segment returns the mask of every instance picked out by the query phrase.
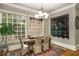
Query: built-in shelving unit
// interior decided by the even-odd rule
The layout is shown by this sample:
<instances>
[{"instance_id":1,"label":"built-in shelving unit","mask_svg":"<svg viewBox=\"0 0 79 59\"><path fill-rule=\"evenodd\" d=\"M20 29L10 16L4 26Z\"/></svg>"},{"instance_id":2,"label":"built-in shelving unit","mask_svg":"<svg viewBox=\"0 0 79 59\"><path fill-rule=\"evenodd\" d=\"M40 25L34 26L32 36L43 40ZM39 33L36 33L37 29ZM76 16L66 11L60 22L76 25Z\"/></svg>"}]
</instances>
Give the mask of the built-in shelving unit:
<instances>
[{"instance_id":1,"label":"built-in shelving unit","mask_svg":"<svg viewBox=\"0 0 79 59\"><path fill-rule=\"evenodd\" d=\"M32 17L30 17L28 21L28 35L32 35L37 36L42 35L42 20L41 19L37 19Z\"/></svg>"}]
</instances>

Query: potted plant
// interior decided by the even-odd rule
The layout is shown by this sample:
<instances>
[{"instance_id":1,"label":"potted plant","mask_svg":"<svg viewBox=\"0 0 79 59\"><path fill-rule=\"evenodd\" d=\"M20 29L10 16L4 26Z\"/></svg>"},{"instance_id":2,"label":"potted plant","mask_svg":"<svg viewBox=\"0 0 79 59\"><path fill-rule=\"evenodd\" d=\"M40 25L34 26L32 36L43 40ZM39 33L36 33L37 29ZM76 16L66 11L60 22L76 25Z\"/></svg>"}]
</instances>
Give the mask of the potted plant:
<instances>
[{"instance_id":1,"label":"potted plant","mask_svg":"<svg viewBox=\"0 0 79 59\"><path fill-rule=\"evenodd\" d=\"M6 24L8 23L3 23L1 24L0 25L1 25L0 32L3 40L5 36L5 44L7 41L7 36L9 36L15 33L13 29L13 25L10 23Z\"/></svg>"}]
</instances>

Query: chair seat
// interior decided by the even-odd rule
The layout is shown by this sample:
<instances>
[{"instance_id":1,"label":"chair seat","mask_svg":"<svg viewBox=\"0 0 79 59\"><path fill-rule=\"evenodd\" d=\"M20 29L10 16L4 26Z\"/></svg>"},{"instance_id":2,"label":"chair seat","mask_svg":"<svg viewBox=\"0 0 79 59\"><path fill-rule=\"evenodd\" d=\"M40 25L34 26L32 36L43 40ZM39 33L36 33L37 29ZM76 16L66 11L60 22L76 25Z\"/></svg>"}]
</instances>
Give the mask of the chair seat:
<instances>
[{"instance_id":1,"label":"chair seat","mask_svg":"<svg viewBox=\"0 0 79 59\"><path fill-rule=\"evenodd\" d=\"M28 45L24 44L23 45L23 49L21 51L22 56L23 55L27 53L28 51Z\"/></svg>"},{"instance_id":2,"label":"chair seat","mask_svg":"<svg viewBox=\"0 0 79 59\"><path fill-rule=\"evenodd\" d=\"M28 45L24 44L23 45L23 49L28 48Z\"/></svg>"},{"instance_id":3,"label":"chair seat","mask_svg":"<svg viewBox=\"0 0 79 59\"><path fill-rule=\"evenodd\" d=\"M49 43L47 44L42 43L42 47L43 51L49 50Z\"/></svg>"},{"instance_id":4,"label":"chair seat","mask_svg":"<svg viewBox=\"0 0 79 59\"><path fill-rule=\"evenodd\" d=\"M41 49L41 45L39 46L32 46L35 48L33 49L35 54L41 53L42 52Z\"/></svg>"}]
</instances>

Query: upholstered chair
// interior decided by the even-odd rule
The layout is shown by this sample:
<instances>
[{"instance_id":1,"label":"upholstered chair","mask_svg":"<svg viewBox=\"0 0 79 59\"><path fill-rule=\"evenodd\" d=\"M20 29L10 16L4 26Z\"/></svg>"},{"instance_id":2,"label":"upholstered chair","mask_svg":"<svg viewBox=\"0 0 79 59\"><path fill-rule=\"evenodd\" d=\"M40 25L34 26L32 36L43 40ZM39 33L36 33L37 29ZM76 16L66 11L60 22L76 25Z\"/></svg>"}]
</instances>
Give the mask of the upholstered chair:
<instances>
[{"instance_id":1,"label":"upholstered chair","mask_svg":"<svg viewBox=\"0 0 79 59\"><path fill-rule=\"evenodd\" d=\"M41 46L42 38L40 37L35 37L35 45L33 47L34 53L37 54L42 52Z\"/></svg>"},{"instance_id":2,"label":"upholstered chair","mask_svg":"<svg viewBox=\"0 0 79 59\"><path fill-rule=\"evenodd\" d=\"M0 56L2 56L4 51L5 50L0 49Z\"/></svg>"},{"instance_id":3,"label":"upholstered chair","mask_svg":"<svg viewBox=\"0 0 79 59\"><path fill-rule=\"evenodd\" d=\"M43 51L45 51L49 50L49 37L45 37L42 44L43 47Z\"/></svg>"},{"instance_id":4,"label":"upholstered chair","mask_svg":"<svg viewBox=\"0 0 79 59\"><path fill-rule=\"evenodd\" d=\"M24 44L24 40L23 42L21 38L19 38L21 45L21 55L24 56L28 51L28 45L26 44Z\"/></svg>"},{"instance_id":5,"label":"upholstered chair","mask_svg":"<svg viewBox=\"0 0 79 59\"><path fill-rule=\"evenodd\" d=\"M15 38L17 37L15 36L7 36L7 40L5 40L5 42L7 46L7 55L18 55L16 56L20 55L20 51L21 47L20 40Z\"/></svg>"}]
</instances>

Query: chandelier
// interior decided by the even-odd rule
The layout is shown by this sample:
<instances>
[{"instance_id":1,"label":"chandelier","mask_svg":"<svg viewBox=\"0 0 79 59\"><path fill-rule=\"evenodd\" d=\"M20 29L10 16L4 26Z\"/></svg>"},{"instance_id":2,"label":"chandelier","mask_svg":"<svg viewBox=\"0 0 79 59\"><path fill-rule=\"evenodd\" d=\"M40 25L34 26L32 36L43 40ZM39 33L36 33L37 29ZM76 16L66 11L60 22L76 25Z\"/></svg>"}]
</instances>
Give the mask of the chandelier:
<instances>
[{"instance_id":1,"label":"chandelier","mask_svg":"<svg viewBox=\"0 0 79 59\"><path fill-rule=\"evenodd\" d=\"M35 18L43 19L47 19L48 17L48 13L43 11L43 7L41 3L41 7L40 12L39 10L37 14L35 14Z\"/></svg>"}]
</instances>

